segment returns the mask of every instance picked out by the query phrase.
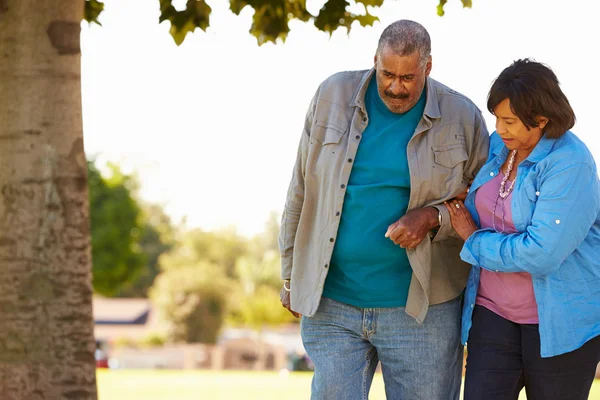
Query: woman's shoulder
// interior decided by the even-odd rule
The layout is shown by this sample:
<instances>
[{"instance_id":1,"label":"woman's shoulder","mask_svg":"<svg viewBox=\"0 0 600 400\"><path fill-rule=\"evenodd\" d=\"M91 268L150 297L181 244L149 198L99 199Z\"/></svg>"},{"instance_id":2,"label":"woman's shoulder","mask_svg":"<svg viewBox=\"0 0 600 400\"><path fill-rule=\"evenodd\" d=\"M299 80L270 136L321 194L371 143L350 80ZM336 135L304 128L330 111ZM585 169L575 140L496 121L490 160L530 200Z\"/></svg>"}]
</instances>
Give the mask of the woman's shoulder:
<instances>
[{"instance_id":1,"label":"woman's shoulder","mask_svg":"<svg viewBox=\"0 0 600 400\"><path fill-rule=\"evenodd\" d=\"M546 158L553 163L557 163L563 165L583 163L595 168L596 166L594 158L591 152L587 146L577 135L570 131L568 131L560 137L555 139Z\"/></svg>"}]
</instances>

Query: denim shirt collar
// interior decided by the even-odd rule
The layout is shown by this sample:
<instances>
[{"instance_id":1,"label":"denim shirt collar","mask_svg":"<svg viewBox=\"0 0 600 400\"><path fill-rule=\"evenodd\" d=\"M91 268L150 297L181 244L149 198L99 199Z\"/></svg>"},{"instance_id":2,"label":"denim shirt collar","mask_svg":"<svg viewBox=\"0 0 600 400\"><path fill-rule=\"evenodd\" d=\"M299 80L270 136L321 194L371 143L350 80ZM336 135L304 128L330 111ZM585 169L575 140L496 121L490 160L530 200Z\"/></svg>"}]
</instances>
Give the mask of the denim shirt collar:
<instances>
[{"instance_id":1,"label":"denim shirt collar","mask_svg":"<svg viewBox=\"0 0 600 400\"><path fill-rule=\"evenodd\" d=\"M548 155L552 148L556 140L557 139L551 139L546 137L546 135L543 135L539 142L536 145L533 150L529 155L524 161L535 163L540 161ZM492 151L492 153L495 157L497 163L503 163L508 155L508 149L503 142L499 142Z\"/></svg>"},{"instance_id":2,"label":"denim shirt collar","mask_svg":"<svg viewBox=\"0 0 600 400\"><path fill-rule=\"evenodd\" d=\"M427 76L426 81L426 102L424 112L425 115L432 119L436 119L441 118L441 113L439 107L439 103L433 79ZM365 98L366 92L371 79L375 74L375 68L372 68L366 72L361 81L350 103L351 106L360 107L366 114Z\"/></svg>"}]
</instances>

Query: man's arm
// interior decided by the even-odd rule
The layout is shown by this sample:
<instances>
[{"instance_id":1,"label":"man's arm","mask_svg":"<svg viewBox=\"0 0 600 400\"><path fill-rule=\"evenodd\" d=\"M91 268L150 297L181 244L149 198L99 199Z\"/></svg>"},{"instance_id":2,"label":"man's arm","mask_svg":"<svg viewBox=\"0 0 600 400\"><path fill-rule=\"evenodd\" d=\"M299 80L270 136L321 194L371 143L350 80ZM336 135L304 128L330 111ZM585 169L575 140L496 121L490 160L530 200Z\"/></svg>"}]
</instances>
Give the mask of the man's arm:
<instances>
[{"instance_id":1,"label":"man's arm","mask_svg":"<svg viewBox=\"0 0 600 400\"><path fill-rule=\"evenodd\" d=\"M476 113L473 127L474 131L472 144L469 149L469 156L464 171L464 179L471 183L488 158L489 148L489 134L484 120L482 116L481 112L477 111ZM451 236L458 237L453 229L448 211L443 203L434 206L440 214L442 223L434 237L433 242L441 241Z\"/></svg>"},{"instance_id":2,"label":"man's arm","mask_svg":"<svg viewBox=\"0 0 600 400\"><path fill-rule=\"evenodd\" d=\"M304 199L306 163L310 141L310 135L312 127L318 92L317 91L312 100L306 115L304 127L298 148L298 151L293 170L292 177L288 190L287 197L282 217L281 226L279 236L279 246L281 257L281 277L284 281L283 286L280 292L280 299L282 306L298 319L301 315L291 309L291 301L290 297L291 289L291 279L293 264L293 258L294 244Z\"/></svg>"},{"instance_id":3,"label":"man's arm","mask_svg":"<svg viewBox=\"0 0 600 400\"><path fill-rule=\"evenodd\" d=\"M305 169L311 130L317 98L317 94L315 94L312 100L307 113L301 138L299 143L296 161L293 168L292 178L288 188L286 201L283 212L279 237L279 246L281 258L281 279L286 280L291 279L292 263L295 238L297 229L304 200L305 176Z\"/></svg>"}]
</instances>

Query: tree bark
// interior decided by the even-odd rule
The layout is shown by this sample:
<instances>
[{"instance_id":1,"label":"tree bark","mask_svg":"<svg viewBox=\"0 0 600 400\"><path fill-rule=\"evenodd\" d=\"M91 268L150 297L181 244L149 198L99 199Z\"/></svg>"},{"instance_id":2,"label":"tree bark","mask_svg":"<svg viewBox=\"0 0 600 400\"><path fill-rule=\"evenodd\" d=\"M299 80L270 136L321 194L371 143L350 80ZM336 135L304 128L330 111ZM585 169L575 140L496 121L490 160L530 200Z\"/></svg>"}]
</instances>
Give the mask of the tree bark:
<instances>
[{"instance_id":1,"label":"tree bark","mask_svg":"<svg viewBox=\"0 0 600 400\"><path fill-rule=\"evenodd\" d=\"M86 167L82 131L79 37L84 4L83 0L0 0L0 396L1 400L96 399L96 390L92 306L91 265Z\"/></svg>"}]
</instances>

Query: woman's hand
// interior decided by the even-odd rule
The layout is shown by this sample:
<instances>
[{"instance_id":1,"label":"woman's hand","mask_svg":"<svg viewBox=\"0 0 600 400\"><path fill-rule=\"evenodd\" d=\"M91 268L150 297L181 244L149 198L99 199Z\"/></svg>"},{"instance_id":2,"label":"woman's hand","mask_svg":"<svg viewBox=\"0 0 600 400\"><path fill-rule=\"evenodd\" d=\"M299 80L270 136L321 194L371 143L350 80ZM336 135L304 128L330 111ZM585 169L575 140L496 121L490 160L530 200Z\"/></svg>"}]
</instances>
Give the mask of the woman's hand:
<instances>
[{"instance_id":1,"label":"woman's hand","mask_svg":"<svg viewBox=\"0 0 600 400\"><path fill-rule=\"evenodd\" d=\"M453 199L448 202L444 202L444 204L448 210L450 215L452 225L454 229L461 238L466 241L478 228L475 223L471 215L465 206L462 200Z\"/></svg>"}]
</instances>

